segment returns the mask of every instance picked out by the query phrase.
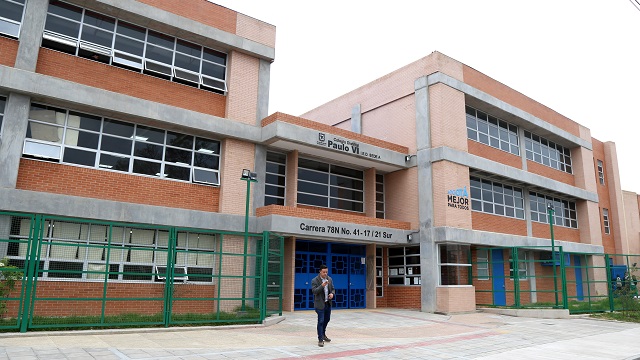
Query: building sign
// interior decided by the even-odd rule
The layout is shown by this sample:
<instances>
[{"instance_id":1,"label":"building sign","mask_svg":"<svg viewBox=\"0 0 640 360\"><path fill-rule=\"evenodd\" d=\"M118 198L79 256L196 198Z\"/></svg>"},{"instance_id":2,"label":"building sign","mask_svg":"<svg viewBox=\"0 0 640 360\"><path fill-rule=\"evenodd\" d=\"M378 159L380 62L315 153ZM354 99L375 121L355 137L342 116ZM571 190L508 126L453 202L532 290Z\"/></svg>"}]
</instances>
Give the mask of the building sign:
<instances>
[{"instance_id":1,"label":"building sign","mask_svg":"<svg viewBox=\"0 0 640 360\"><path fill-rule=\"evenodd\" d=\"M338 235L348 237L361 237L375 239L392 239L392 233L385 231L361 227L355 224L351 226L316 225L312 225L301 222L298 227L302 233L308 233L314 235Z\"/></svg>"},{"instance_id":2,"label":"building sign","mask_svg":"<svg viewBox=\"0 0 640 360\"><path fill-rule=\"evenodd\" d=\"M465 210L469 210L469 196L467 190L465 185L465 187L447 191L447 199L448 207L451 207Z\"/></svg>"},{"instance_id":3,"label":"building sign","mask_svg":"<svg viewBox=\"0 0 640 360\"><path fill-rule=\"evenodd\" d=\"M375 159L381 159L380 155L360 150L360 144L355 141L349 140L332 135L327 139L326 134L322 133L318 133L318 138L317 145L329 148L331 149L349 154Z\"/></svg>"}]
</instances>

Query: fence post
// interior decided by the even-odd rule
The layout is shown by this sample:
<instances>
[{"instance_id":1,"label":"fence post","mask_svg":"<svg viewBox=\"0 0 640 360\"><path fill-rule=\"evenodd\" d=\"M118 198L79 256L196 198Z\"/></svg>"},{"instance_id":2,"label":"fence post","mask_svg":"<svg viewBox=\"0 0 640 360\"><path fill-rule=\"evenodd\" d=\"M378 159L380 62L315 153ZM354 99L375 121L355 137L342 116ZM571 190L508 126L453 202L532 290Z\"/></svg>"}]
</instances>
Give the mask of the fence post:
<instances>
[{"instance_id":1,"label":"fence post","mask_svg":"<svg viewBox=\"0 0 640 360\"><path fill-rule=\"evenodd\" d=\"M606 270L607 286L607 290L609 301L610 310L612 313L615 309L614 308L614 292L612 291L612 287L611 268L610 259L608 254L605 254L605 264Z\"/></svg>"},{"instance_id":2,"label":"fence post","mask_svg":"<svg viewBox=\"0 0 640 360\"><path fill-rule=\"evenodd\" d=\"M514 304L517 309L521 307L520 299L519 266L519 249L516 247L511 248L511 249L512 264L513 272L512 271L514 282Z\"/></svg>"},{"instance_id":3,"label":"fence post","mask_svg":"<svg viewBox=\"0 0 640 360\"><path fill-rule=\"evenodd\" d=\"M568 309L568 299L567 288L566 271L566 267L565 269L566 264L564 260L564 253L563 248L564 247L560 246L560 261L561 273L562 291L563 309Z\"/></svg>"},{"instance_id":4,"label":"fence post","mask_svg":"<svg viewBox=\"0 0 640 360\"><path fill-rule=\"evenodd\" d=\"M173 288L174 284L174 267L175 259L174 255L176 250L176 243L177 233L175 228L170 228L167 250L167 261L166 265L164 297L164 305L163 307L164 311L163 318L165 327L168 327L171 321Z\"/></svg>"},{"instance_id":5,"label":"fence post","mask_svg":"<svg viewBox=\"0 0 640 360\"><path fill-rule=\"evenodd\" d=\"M41 247L40 242L43 224L41 215L33 216L30 230L30 234L28 242L28 258L26 259L27 265L27 274L25 274L26 284L26 289L24 293L24 299L22 311L20 318L21 322L20 327L20 332L26 332L32 315L31 311L33 299L35 295L34 281L34 277L37 277L36 269L36 265L39 265L38 253Z\"/></svg>"}]
</instances>

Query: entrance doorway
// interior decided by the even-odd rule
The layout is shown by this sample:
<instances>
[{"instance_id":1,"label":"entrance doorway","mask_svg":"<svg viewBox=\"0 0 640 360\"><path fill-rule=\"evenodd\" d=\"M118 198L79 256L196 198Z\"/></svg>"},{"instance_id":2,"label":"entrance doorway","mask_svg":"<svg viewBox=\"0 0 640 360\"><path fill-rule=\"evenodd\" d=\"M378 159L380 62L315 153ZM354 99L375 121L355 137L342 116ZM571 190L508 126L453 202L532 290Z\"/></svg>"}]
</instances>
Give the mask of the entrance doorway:
<instances>
[{"instance_id":1,"label":"entrance doorway","mask_svg":"<svg viewBox=\"0 0 640 360\"><path fill-rule=\"evenodd\" d=\"M311 281L318 273L320 265L324 264L329 267L329 276L333 279L336 292L334 308L343 309L366 308L366 268L365 263L366 247L362 245L343 244L298 240L296 244L294 294L294 310L304 310L313 309L313 295L311 291Z\"/></svg>"}]
</instances>

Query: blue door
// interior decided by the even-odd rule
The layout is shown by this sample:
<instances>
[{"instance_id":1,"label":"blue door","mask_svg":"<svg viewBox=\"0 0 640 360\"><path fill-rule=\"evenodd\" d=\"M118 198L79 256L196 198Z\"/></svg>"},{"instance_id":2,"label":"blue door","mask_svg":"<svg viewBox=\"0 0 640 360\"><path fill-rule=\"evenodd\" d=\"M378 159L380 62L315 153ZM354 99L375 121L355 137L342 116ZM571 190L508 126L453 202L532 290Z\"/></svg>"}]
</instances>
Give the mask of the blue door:
<instances>
[{"instance_id":1,"label":"blue door","mask_svg":"<svg viewBox=\"0 0 640 360\"><path fill-rule=\"evenodd\" d=\"M491 249L491 258L493 281L493 304L499 306L505 306L506 304L505 278L504 273L504 264L503 249Z\"/></svg>"},{"instance_id":2,"label":"blue door","mask_svg":"<svg viewBox=\"0 0 640 360\"><path fill-rule=\"evenodd\" d=\"M575 272L576 284L576 292L577 300L584 300L583 285L582 276L582 272L580 256L575 254L574 259Z\"/></svg>"},{"instance_id":3,"label":"blue door","mask_svg":"<svg viewBox=\"0 0 640 360\"><path fill-rule=\"evenodd\" d=\"M296 264L294 286L294 310L300 310L313 309L313 295L311 291L311 281L318 273L319 266L325 263L329 268L329 274L333 280L336 291L334 308L366 308L366 269L364 261L366 248L360 245L335 244L310 241L296 241Z\"/></svg>"}]
</instances>

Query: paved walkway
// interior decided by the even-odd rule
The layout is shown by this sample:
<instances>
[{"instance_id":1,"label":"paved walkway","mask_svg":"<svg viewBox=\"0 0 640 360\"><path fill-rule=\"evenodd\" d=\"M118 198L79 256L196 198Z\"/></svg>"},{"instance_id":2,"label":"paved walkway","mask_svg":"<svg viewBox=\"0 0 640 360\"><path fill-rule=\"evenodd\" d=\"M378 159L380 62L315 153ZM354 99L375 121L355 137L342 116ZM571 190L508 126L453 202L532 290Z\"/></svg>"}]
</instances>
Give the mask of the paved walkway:
<instances>
[{"instance_id":1,"label":"paved walkway","mask_svg":"<svg viewBox=\"0 0 640 360\"><path fill-rule=\"evenodd\" d=\"M23 360L83 359L116 360L143 359L174 360L227 359L506 359L560 359L564 360L613 359L640 359L640 324L635 324L596 320L585 317L573 317L569 319L539 319L514 317L484 313L476 313L447 316L395 309L378 309L374 310L334 310L327 332L332 341L321 348L317 346L315 331L315 313L311 311L285 313L283 321L270 326L246 326L152 329L139 329L61 332L39 332L0 334L0 359Z\"/></svg>"}]
</instances>

